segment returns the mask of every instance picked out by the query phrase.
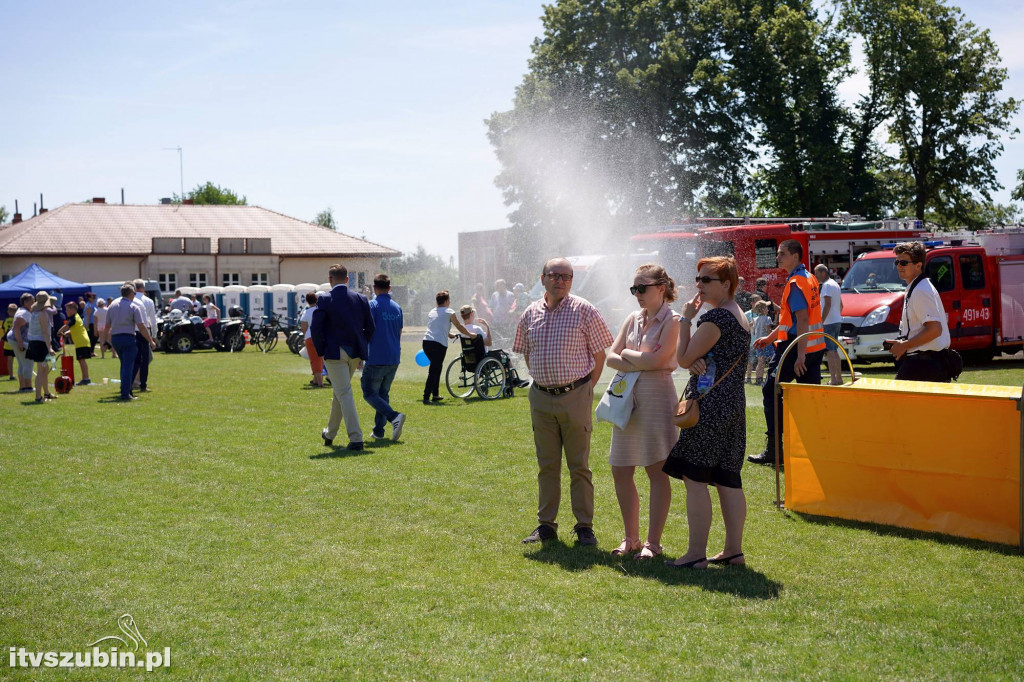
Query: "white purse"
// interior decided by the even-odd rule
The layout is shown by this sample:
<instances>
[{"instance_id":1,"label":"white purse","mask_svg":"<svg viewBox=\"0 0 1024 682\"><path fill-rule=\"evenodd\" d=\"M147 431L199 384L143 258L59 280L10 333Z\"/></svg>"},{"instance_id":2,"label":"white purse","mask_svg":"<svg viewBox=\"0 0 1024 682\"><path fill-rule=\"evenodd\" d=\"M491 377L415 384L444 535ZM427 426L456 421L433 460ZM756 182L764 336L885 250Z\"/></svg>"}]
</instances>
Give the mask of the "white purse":
<instances>
[{"instance_id":1,"label":"white purse","mask_svg":"<svg viewBox=\"0 0 1024 682\"><path fill-rule=\"evenodd\" d=\"M625 429L628 423L634 408L633 392L640 373L639 371L628 372L618 371L613 377L595 409L595 419L613 424L620 429ZM635 328L636 338L639 338L639 315L636 320Z\"/></svg>"}]
</instances>

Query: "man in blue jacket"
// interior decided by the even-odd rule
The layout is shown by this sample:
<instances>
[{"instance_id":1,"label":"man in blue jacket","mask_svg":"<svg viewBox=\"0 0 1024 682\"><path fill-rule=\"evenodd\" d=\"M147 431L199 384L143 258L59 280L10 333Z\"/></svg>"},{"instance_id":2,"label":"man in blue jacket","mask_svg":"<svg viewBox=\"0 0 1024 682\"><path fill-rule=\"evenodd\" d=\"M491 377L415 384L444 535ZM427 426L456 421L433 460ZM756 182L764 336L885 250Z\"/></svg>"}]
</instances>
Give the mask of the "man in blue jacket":
<instances>
[{"instance_id":1,"label":"man in blue jacket","mask_svg":"<svg viewBox=\"0 0 1024 682\"><path fill-rule=\"evenodd\" d=\"M400 343L403 326L403 313L401 307L390 297L390 279L388 275L381 273L376 275L373 281L374 300L370 301L369 305L375 329L374 337L369 344L368 358L363 368L361 383L364 399L375 411L373 435L377 440L385 438L385 423L391 422L392 427L392 441L398 441L407 416L393 409L389 402L389 391L400 363L401 351Z\"/></svg>"},{"instance_id":2,"label":"man in blue jacket","mask_svg":"<svg viewBox=\"0 0 1024 682\"><path fill-rule=\"evenodd\" d=\"M311 338L318 353L323 359L333 390L332 404L328 424L321 434L326 446L332 446L343 419L349 439L348 450L357 451L363 449L363 435L360 427L351 385L352 376L368 355L368 343L374 334L375 326L366 297L348 289L348 269L338 263L329 268L329 279L332 289L319 297L311 322Z\"/></svg>"}]
</instances>

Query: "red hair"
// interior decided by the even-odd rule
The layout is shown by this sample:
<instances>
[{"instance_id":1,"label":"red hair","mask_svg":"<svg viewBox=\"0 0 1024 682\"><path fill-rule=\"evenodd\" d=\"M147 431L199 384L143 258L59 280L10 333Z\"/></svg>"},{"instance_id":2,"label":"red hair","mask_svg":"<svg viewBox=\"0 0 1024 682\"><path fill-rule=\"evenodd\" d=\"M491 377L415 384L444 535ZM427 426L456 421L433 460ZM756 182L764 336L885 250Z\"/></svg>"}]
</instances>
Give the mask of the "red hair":
<instances>
[{"instance_id":1,"label":"red hair","mask_svg":"<svg viewBox=\"0 0 1024 682\"><path fill-rule=\"evenodd\" d=\"M731 298L733 296L738 286L738 271L735 259L731 256L704 257L698 261L697 265L698 273L705 265L710 267L715 276L723 281L728 283L728 293Z\"/></svg>"}]
</instances>

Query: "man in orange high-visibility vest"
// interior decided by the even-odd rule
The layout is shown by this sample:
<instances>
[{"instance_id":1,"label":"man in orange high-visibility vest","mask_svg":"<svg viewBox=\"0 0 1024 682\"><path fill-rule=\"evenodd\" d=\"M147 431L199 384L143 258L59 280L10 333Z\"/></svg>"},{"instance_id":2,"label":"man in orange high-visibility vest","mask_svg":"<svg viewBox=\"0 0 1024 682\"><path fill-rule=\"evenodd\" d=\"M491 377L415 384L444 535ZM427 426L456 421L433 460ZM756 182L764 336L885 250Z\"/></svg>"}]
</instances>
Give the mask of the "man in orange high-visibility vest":
<instances>
[{"instance_id":1,"label":"man in orange high-visibility vest","mask_svg":"<svg viewBox=\"0 0 1024 682\"><path fill-rule=\"evenodd\" d=\"M754 341L754 349L761 349L771 343L775 343L774 356L769 364L767 378L762 389L766 424L767 446L760 454L748 456L748 462L775 465L774 442L776 427L780 433L779 460L782 464L781 435L782 424L775 425L775 401L774 386L777 373L779 383L795 380L803 384L821 384L821 362L825 352L824 337L807 337L797 342L797 348L787 356L785 365L779 366L782 355L795 338L809 331L823 331L818 282L803 266L803 247L797 240L785 240L778 247L777 256L778 266L790 272L782 296L779 324L772 333ZM779 395L779 414L782 414L782 399Z\"/></svg>"}]
</instances>

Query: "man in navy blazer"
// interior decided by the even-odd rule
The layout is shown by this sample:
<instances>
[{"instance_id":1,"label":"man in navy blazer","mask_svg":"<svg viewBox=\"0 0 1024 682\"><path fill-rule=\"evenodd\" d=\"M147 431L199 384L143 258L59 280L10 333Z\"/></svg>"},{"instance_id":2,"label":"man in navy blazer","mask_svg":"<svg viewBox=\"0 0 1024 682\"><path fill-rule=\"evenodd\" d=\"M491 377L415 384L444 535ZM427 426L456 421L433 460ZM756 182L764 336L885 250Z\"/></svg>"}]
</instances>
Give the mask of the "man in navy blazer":
<instances>
[{"instance_id":1,"label":"man in navy blazer","mask_svg":"<svg viewBox=\"0 0 1024 682\"><path fill-rule=\"evenodd\" d=\"M343 419L349 439L348 450L363 450L363 439L351 385L352 376L368 356L367 347L375 329L367 297L348 289L348 271L343 265L335 264L329 268L329 279L332 289L319 297L310 327L311 338L317 351L323 359L333 390L332 402L328 426L320 432L326 446L332 446Z\"/></svg>"}]
</instances>

